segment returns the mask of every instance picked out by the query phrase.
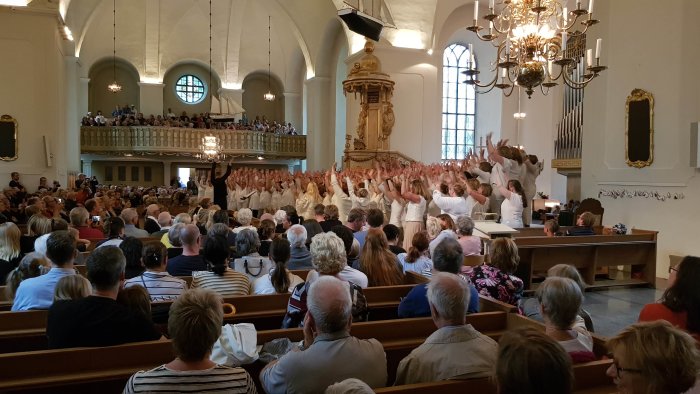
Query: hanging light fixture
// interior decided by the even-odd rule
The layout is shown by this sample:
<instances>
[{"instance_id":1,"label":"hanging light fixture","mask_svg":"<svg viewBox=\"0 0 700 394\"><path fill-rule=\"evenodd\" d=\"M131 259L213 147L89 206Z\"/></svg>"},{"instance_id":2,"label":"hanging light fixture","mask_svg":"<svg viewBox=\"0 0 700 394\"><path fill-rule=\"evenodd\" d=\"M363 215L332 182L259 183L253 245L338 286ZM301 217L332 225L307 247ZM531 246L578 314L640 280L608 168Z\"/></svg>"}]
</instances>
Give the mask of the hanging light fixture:
<instances>
[{"instance_id":1,"label":"hanging light fixture","mask_svg":"<svg viewBox=\"0 0 700 394\"><path fill-rule=\"evenodd\" d=\"M268 15L268 92L264 94L263 98L267 101L275 101L275 95L271 91L271 19Z\"/></svg>"},{"instance_id":2,"label":"hanging light fixture","mask_svg":"<svg viewBox=\"0 0 700 394\"><path fill-rule=\"evenodd\" d=\"M113 0L113 82L107 86L108 92L117 93L122 91L122 86L117 83L116 76L116 0Z\"/></svg>"},{"instance_id":3,"label":"hanging light fixture","mask_svg":"<svg viewBox=\"0 0 700 394\"><path fill-rule=\"evenodd\" d=\"M467 70L463 72L467 77L465 83L487 89L477 93L486 93L495 88L501 89L505 96L510 96L515 85L523 87L529 98L538 86L545 96L551 87L558 85L556 81L560 80L572 89L583 89L607 67L600 64L601 38L596 41L594 62L593 49L585 50L585 34L590 27L600 22L593 17L594 0L589 0L588 10L582 8L580 0L576 0L576 9L570 12L567 7L567 0L502 0L503 8L497 13L494 0L489 0L489 13L482 18L488 22L488 27L478 26L478 16L479 0L474 0L474 23L466 28L483 41L491 42L496 48L496 57L493 63L495 74L491 81L482 85L476 78L479 72L474 62L470 61ZM567 48L567 41L573 38L581 38L573 48ZM582 25L582 31L575 29ZM579 18L584 19L578 24Z\"/></svg>"},{"instance_id":4,"label":"hanging light fixture","mask_svg":"<svg viewBox=\"0 0 700 394\"><path fill-rule=\"evenodd\" d=\"M221 161L226 159L226 155L223 151L223 146L221 145L219 137L212 135L206 135L202 137L200 148L201 152L195 156L206 161L213 162ZM209 89L211 89L212 83L212 1L210 0L209 3Z\"/></svg>"}]
</instances>

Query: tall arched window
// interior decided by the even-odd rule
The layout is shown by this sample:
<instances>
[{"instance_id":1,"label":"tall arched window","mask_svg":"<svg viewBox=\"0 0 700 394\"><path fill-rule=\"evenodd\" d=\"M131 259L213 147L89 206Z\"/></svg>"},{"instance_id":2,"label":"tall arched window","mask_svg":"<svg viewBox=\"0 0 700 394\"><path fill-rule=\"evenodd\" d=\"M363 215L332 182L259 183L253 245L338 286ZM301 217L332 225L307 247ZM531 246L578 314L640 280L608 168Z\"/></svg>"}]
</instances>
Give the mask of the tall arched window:
<instances>
[{"instance_id":1,"label":"tall arched window","mask_svg":"<svg viewBox=\"0 0 700 394\"><path fill-rule=\"evenodd\" d=\"M463 159L471 148L475 146L475 91L473 86L461 82L466 78L461 72L467 69L470 55L468 48L460 44L451 44L445 50L443 56L443 99L442 122L442 152L441 156L443 160Z\"/></svg>"}]
</instances>

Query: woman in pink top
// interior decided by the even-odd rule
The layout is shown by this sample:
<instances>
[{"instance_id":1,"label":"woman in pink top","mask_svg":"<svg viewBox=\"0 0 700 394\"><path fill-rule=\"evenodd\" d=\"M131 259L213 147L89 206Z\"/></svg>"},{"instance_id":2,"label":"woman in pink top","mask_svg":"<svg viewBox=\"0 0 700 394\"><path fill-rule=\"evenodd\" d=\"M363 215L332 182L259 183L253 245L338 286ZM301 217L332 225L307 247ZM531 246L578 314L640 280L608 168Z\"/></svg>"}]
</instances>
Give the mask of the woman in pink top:
<instances>
[{"instance_id":1,"label":"woman in pink top","mask_svg":"<svg viewBox=\"0 0 700 394\"><path fill-rule=\"evenodd\" d=\"M473 236L474 222L469 216L464 215L458 217L456 223L459 238L458 241L462 247L464 256L476 255L480 255L482 249L481 238L477 236Z\"/></svg>"}]
</instances>

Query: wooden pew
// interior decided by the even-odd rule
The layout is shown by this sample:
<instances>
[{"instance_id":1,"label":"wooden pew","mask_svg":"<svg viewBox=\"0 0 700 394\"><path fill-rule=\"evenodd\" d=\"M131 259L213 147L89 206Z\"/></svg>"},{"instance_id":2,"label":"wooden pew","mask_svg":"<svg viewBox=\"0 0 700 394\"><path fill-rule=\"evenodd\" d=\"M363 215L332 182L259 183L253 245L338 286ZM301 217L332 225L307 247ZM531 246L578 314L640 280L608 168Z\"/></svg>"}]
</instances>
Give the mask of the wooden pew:
<instances>
[{"instance_id":1,"label":"wooden pew","mask_svg":"<svg viewBox=\"0 0 700 394\"><path fill-rule=\"evenodd\" d=\"M129 376L139 370L146 370L171 360L173 356L169 341L154 341L103 348L83 348L16 353L0 355L0 365L6 366L0 370L0 392L57 392L120 392ZM376 338L381 342L387 354L389 382L393 382L398 362L436 329L429 317L390 321L357 323L352 326L351 334L359 338ZM507 330L525 325L543 329L541 324L520 316L503 312L486 312L467 316L467 322L483 333L497 339ZM303 336L302 329L258 331L258 344L281 337L300 340ZM255 380L262 364L256 363L246 367ZM609 366L610 361L597 362L601 369L591 374L591 382L598 372Z\"/></svg>"},{"instance_id":2,"label":"wooden pew","mask_svg":"<svg viewBox=\"0 0 700 394\"><path fill-rule=\"evenodd\" d=\"M524 280L526 290L532 288L532 274L537 271L545 271L557 264L564 263L572 265L580 271L585 282L590 288L598 287L639 285L654 286L656 275L657 232L644 230L632 230L632 234L624 235L604 235L561 237L519 237L514 239L519 251L520 263L515 275ZM623 280L609 280L602 282L595 282L595 273L598 268L620 265L631 266L632 278Z\"/></svg>"}]
</instances>

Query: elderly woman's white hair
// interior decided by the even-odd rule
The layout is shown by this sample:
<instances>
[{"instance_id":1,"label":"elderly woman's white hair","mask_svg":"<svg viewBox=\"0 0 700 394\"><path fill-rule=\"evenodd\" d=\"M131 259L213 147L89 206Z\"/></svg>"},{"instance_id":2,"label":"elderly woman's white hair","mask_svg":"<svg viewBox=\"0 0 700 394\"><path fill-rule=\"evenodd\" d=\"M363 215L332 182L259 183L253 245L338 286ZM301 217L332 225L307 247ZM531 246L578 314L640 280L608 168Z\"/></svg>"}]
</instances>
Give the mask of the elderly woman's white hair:
<instances>
[{"instance_id":1,"label":"elderly woman's white hair","mask_svg":"<svg viewBox=\"0 0 700 394\"><path fill-rule=\"evenodd\" d=\"M576 317L581 306L583 298L581 290L574 280L562 277L548 277L538 287L536 294L541 306L542 313L545 321L549 320L554 327L560 329L570 329L576 320Z\"/></svg>"},{"instance_id":2,"label":"elderly woman's white hair","mask_svg":"<svg viewBox=\"0 0 700 394\"><path fill-rule=\"evenodd\" d=\"M312 240L310 248L311 260L314 267L320 274L329 275L335 275L344 269L347 265L347 258L343 241L333 232L317 234Z\"/></svg>"},{"instance_id":3,"label":"elderly woman's white hair","mask_svg":"<svg viewBox=\"0 0 700 394\"><path fill-rule=\"evenodd\" d=\"M178 213L174 218L172 223L174 225L178 223L191 224L192 222L192 217L187 213Z\"/></svg>"},{"instance_id":4,"label":"elderly woman's white hair","mask_svg":"<svg viewBox=\"0 0 700 394\"><path fill-rule=\"evenodd\" d=\"M460 235L468 236L473 234L474 224L473 220L467 215L462 215L457 218L456 223L457 228Z\"/></svg>"},{"instance_id":5,"label":"elderly woman's white hair","mask_svg":"<svg viewBox=\"0 0 700 394\"><path fill-rule=\"evenodd\" d=\"M274 220L277 224L282 223L286 220L287 215L286 211L279 209L281 210L277 210L274 215Z\"/></svg>"},{"instance_id":6,"label":"elderly woman's white hair","mask_svg":"<svg viewBox=\"0 0 700 394\"><path fill-rule=\"evenodd\" d=\"M253 211L248 208L241 208L237 213L237 220L242 226L246 226L250 225L253 216L252 212Z\"/></svg>"},{"instance_id":7,"label":"elderly woman's white hair","mask_svg":"<svg viewBox=\"0 0 700 394\"><path fill-rule=\"evenodd\" d=\"M326 389L325 394L373 394L374 392L367 384L360 380L356 378L350 378L334 384L330 386Z\"/></svg>"},{"instance_id":8,"label":"elderly woman's white hair","mask_svg":"<svg viewBox=\"0 0 700 394\"><path fill-rule=\"evenodd\" d=\"M307 241L308 235L306 228L303 225L295 224L290 227L287 231L287 238L292 248L298 247L303 247Z\"/></svg>"},{"instance_id":9,"label":"elderly woman's white hair","mask_svg":"<svg viewBox=\"0 0 700 394\"><path fill-rule=\"evenodd\" d=\"M440 317L458 322L462 321L467 313L470 299L470 293L468 283L456 275L445 272L436 272L432 277L428 285L427 292L427 296L428 300Z\"/></svg>"},{"instance_id":10,"label":"elderly woman's white hair","mask_svg":"<svg viewBox=\"0 0 700 394\"><path fill-rule=\"evenodd\" d=\"M432 216L428 216L426 222L426 229L428 237L431 240L435 239L442 230L440 222L438 218Z\"/></svg>"}]
</instances>

